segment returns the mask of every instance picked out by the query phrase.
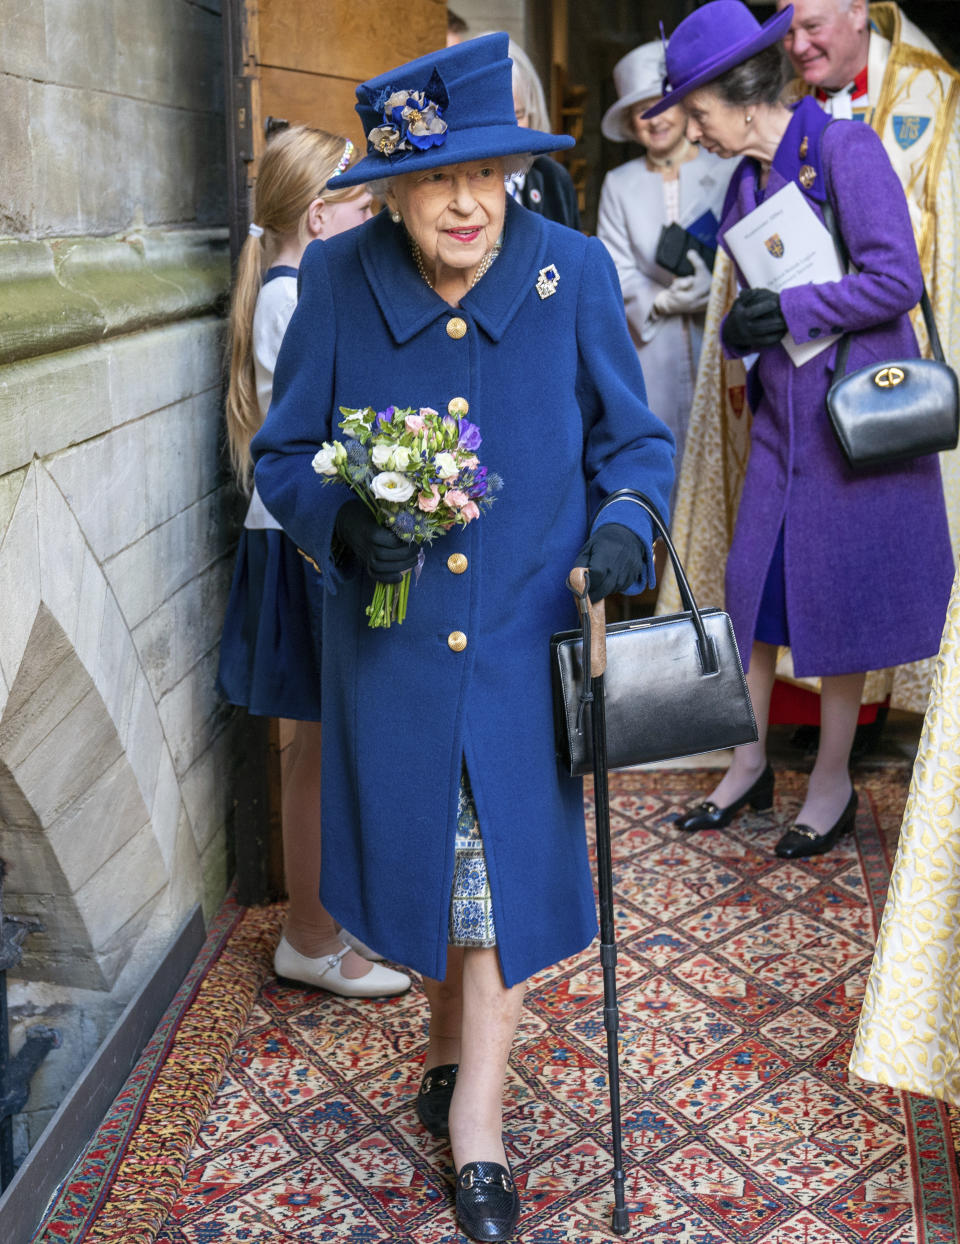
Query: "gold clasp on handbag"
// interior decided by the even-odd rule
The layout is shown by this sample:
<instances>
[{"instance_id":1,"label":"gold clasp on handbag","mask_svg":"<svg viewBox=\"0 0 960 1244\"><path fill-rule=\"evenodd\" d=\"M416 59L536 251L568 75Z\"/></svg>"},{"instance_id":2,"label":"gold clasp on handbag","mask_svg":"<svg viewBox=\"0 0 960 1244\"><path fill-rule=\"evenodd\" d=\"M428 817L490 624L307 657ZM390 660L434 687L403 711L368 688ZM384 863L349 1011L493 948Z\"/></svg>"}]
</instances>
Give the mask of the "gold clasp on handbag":
<instances>
[{"instance_id":1,"label":"gold clasp on handbag","mask_svg":"<svg viewBox=\"0 0 960 1244\"><path fill-rule=\"evenodd\" d=\"M878 371L873 378L876 385L883 388L894 387L898 386L905 378L905 373L902 368L895 366L887 366Z\"/></svg>"}]
</instances>

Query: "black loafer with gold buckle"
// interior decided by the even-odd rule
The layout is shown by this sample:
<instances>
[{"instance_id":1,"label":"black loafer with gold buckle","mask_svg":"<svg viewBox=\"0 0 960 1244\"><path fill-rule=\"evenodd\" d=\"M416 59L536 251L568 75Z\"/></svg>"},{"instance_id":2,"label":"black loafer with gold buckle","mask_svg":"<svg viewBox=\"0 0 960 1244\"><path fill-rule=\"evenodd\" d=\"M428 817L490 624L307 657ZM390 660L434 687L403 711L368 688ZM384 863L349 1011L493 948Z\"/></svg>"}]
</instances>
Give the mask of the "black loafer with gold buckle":
<instances>
[{"instance_id":1,"label":"black loafer with gold buckle","mask_svg":"<svg viewBox=\"0 0 960 1244\"><path fill-rule=\"evenodd\" d=\"M830 850L841 836L853 829L855 822L858 803L857 793L852 791L848 803L838 819L829 830L821 834L809 827L798 823L791 827L781 838L775 848L775 854L781 858L791 859L804 858L825 853Z\"/></svg>"},{"instance_id":2,"label":"black loafer with gold buckle","mask_svg":"<svg viewBox=\"0 0 960 1244\"><path fill-rule=\"evenodd\" d=\"M756 811L764 811L773 807L774 773L769 763L762 773L743 795L728 806L721 808L711 801L702 802L676 817L674 823L679 830L689 833L710 829L718 829L726 827L738 812L748 804Z\"/></svg>"},{"instance_id":3,"label":"black loafer with gold buckle","mask_svg":"<svg viewBox=\"0 0 960 1244\"><path fill-rule=\"evenodd\" d=\"M458 1173L456 1188L456 1211L459 1225L467 1235L478 1241L502 1241L508 1239L515 1229L520 1213L520 1201L513 1178L506 1168L494 1162L479 1161L465 1164Z\"/></svg>"},{"instance_id":4,"label":"black loafer with gold buckle","mask_svg":"<svg viewBox=\"0 0 960 1244\"><path fill-rule=\"evenodd\" d=\"M433 1067L425 1072L416 1099L416 1109L419 1120L431 1135L437 1138L445 1138L449 1136L449 1110L458 1071L458 1064L446 1064Z\"/></svg>"}]
</instances>

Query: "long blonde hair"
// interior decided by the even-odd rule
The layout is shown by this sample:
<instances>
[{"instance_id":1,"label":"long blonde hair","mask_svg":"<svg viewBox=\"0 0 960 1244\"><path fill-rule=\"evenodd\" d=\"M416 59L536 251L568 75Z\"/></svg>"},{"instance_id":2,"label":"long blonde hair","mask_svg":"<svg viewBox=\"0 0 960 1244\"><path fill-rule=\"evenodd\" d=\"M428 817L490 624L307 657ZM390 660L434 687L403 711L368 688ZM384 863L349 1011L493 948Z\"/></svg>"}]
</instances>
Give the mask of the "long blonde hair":
<instances>
[{"instance_id":1,"label":"long blonde hair","mask_svg":"<svg viewBox=\"0 0 960 1244\"><path fill-rule=\"evenodd\" d=\"M263 231L261 236L247 236L241 249L231 302L228 337L229 379L226 403L226 422L230 461L242 491L250 491L252 467L249 445L263 418L257 401L253 349L253 321L263 275L283 239L306 230L307 209L318 196L330 203L351 199L365 192L363 186L329 190L327 184L345 155L347 139L298 124L278 132L268 142L260 160L253 201L253 220Z\"/></svg>"}]
</instances>

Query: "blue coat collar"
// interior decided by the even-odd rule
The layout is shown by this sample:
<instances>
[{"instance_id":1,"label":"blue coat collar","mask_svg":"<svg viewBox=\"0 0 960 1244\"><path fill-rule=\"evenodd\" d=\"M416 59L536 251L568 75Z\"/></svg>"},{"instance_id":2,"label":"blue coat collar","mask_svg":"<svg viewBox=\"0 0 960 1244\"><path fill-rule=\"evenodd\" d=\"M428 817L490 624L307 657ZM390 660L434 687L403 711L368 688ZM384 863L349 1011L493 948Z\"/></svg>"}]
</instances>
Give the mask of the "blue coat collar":
<instances>
[{"instance_id":1,"label":"blue coat collar","mask_svg":"<svg viewBox=\"0 0 960 1244\"><path fill-rule=\"evenodd\" d=\"M406 343L441 316L449 317L453 309L424 282L415 265L405 230L391 221L388 213L383 212L358 231L359 257L375 299L397 345ZM465 295L460 304L492 340L499 341L535 283L545 245L544 226L538 217L507 197L503 248L499 257L477 285Z\"/></svg>"}]
</instances>

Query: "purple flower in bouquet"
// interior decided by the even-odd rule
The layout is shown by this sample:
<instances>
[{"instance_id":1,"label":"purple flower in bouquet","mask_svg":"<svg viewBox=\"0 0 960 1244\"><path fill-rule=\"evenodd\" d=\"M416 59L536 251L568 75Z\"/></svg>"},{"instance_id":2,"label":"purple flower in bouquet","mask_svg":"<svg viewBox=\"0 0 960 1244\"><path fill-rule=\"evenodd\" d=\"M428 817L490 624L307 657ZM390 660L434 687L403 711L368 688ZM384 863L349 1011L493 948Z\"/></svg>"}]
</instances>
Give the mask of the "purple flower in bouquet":
<instances>
[{"instance_id":1,"label":"purple flower in bouquet","mask_svg":"<svg viewBox=\"0 0 960 1244\"><path fill-rule=\"evenodd\" d=\"M461 419L459 426L459 447L471 453L478 449L482 442L482 438L478 427L473 423L465 419Z\"/></svg>"},{"instance_id":2,"label":"purple flower in bouquet","mask_svg":"<svg viewBox=\"0 0 960 1244\"><path fill-rule=\"evenodd\" d=\"M487 468L483 466L479 466L471 473L472 477L468 485L470 494L475 498L482 497L486 495L488 487Z\"/></svg>"}]
</instances>

